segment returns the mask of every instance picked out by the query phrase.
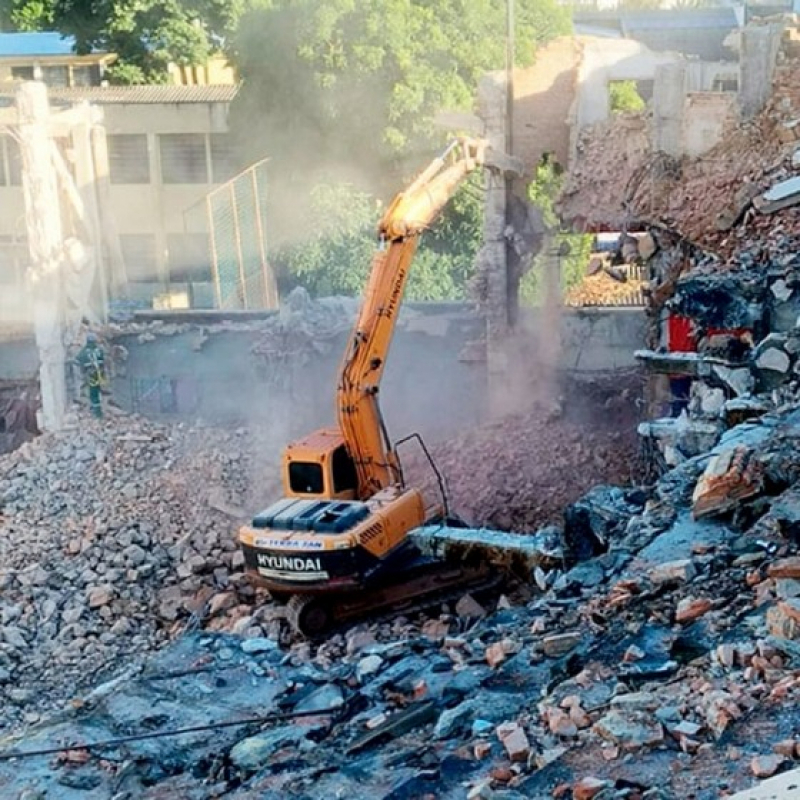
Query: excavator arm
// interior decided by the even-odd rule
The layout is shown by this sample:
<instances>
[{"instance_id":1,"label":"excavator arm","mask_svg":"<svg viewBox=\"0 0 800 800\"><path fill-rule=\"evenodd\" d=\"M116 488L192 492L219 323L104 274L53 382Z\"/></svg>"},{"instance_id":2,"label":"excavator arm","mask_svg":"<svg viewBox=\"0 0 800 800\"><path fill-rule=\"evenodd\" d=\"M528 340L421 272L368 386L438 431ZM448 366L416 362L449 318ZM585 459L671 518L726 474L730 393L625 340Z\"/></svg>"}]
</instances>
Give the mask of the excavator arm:
<instances>
[{"instance_id":1,"label":"excavator arm","mask_svg":"<svg viewBox=\"0 0 800 800\"><path fill-rule=\"evenodd\" d=\"M380 248L374 257L363 303L342 364L337 393L339 426L347 449L354 463L357 477L357 496L365 500L389 485L400 483L399 463L383 422L378 401L378 392L410 268L421 234L435 219L466 177L485 162L486 143L480 140L462 138L455 141L421 173L407 189L396 196L379 223Z\"/></svg>"}]
</instances>

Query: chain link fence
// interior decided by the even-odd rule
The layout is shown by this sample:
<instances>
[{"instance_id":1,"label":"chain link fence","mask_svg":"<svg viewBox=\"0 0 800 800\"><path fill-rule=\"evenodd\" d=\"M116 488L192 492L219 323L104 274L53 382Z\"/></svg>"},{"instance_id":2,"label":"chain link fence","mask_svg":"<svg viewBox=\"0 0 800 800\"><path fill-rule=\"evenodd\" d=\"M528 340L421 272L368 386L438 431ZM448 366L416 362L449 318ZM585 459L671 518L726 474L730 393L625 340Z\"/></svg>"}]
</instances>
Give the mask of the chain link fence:
<instances>
[{"instance_id":1,"label":"chain link fence","mask_svg":"<svg viewBox=\"0 0 800 800\"><path fill-rule=\"evenodd\" d=\"M217 306L222 309L273 309L278 307L278 295L275 277L269 263L266 232L267 159L253 165L206 196L206 209L212 256L212 264Z\"/></svg>"}]
</instances>

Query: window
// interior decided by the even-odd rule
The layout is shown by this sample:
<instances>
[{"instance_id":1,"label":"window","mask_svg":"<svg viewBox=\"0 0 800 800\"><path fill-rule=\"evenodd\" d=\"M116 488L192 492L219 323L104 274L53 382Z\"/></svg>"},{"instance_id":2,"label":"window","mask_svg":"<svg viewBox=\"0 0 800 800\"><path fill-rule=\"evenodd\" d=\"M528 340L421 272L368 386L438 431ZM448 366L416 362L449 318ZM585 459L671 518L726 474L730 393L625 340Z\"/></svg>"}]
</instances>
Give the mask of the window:
<instances>
[{"instance_id":1,"label":"window","mask_svg":"<svg viewBox=\"0 0 800 800\"><path fill-rule=\"evenodd\" d=\"M297 494L322 494L324 490L323 470L321 464L310 462L291 462L289 465L289 481L291 491Z\"/></svg>"},{"instance_id":2,"label":"window","mask_svg":"<svg viewBox=\"0 0 800 800\"><path fill-rule=\"evenodd\" d=\"M738 92L738 79L735 77L723 77L716 77L712 87L712 91L719 92Z\"/></svg>"},{"instance_id":3,"label":"window","mask_svg":"<svg viewBox=\"0 0 800 800\"><path fill-rule=\"evenodd\" d=\"M354 462L348 453L344 445L341 445L333 451L332 462L334 492L338 493L357 489L357 475Z\"/></svg>"},{"instance_id":4,"label":"window","mask_svg":"<svg viewBox=\"0 0 800 800\"><path fill-rule=\"evenodd\" d=\"M208 281L212 280L209 252L208 236L202 233L196 234L168 234L167 238L168 258L170 280L174 283Z\"/></svg>"},{"instance_id":5,"label":"window","mask_svg":"<svg viewBox=\"0 0 800 800\"><path fill-rule=\"evenodd\" d=\"M34 80L34 70L33 66L18 66L11 68L11 75L13 80Z\"/></svg>"},{"instance_id":6,"label":"window","mask_svg":"<svg viewBox=\"0 0 800 800\"><path fill-rule=\"evenodd\" d=\"M186 184L209 183L209 179L206 158L206 140L203 134L164 134L159 137L161 161L161 172L163 183L168 184Z\"/></svg>"},{"instance_id":7,"label":"window","mask_svg":"<svg viewBox=\"0 0 800 800\"><path fill-rule=\"evenodd\" d=\"M156 254L156 245L155 236L148 234L121 234L120 242L128 278L131 282L149 282L158 280L158 264Z\"/></svg>"},{"instance_id":8,"label":"window","mask_svg":"<svg viewBox=\"0 0 800 800\"><path fill-rule=\"evenodd\" d=\"M8 177L8 185L19 186L22 184L22 168L21 155L18 142L13 137L5 137L5 148L7 160Z\"/></svg>"},{"instance_id":9,"label":"window","mask_svg":"<svg viewBox=\"0 0 800 800\"><path fill-rule=\"evenodd\" d=\"M98 65L72 67L72 86L77 87L81 87L96 86L100 85L100 71Z\"/></svg>"},{"instance_id":10,"label":"window","mask_svg":"<svg viewBox=\"0 0 800 800\"><path fill-rule=\"evenodd\" d=\"M110 180L114 184L145 184L150 182L150 174L147 138L146 134L122 134L107 136Z\"/></svg>"},{"instance_id":11,"label":"window","mask_svg":"<svg viewBox=\"0 0 800 800\"><path fill-rule=\"evenodd\" d=\"M220 183L227 181L236 174L236 169L233 144L231 137L227 134L212 134L210 140L211 156L213 177L213 182Z\"/></svg>"},{"instance_id":12,"label":"window","mask_svg":"<svg viewBox=\"0 0 800 800\"><path fill-rule=\"evenodd\" d=\"M42 79L45 84L51 87L62 88L67 88L69 85L69 66L44 66L42 69Z\"/></svg>"}]
</instances>

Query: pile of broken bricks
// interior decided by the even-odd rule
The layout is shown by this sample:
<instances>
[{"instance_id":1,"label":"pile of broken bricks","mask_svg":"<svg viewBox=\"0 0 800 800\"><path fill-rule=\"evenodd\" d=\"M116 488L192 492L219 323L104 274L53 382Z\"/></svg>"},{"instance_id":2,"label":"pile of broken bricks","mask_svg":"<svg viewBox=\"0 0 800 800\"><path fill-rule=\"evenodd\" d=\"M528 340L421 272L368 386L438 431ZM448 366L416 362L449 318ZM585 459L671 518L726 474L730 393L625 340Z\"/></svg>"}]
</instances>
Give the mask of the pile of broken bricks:
<instances>
[{"instance_id":1,"label":"pile of broken bricks","mask_svg":"<svg viewBox=\"0 0 800 800\"><path fill-rule=\"evenodd\" d=\"M230 633L189 632L127 676L82 698L58 718L40 722L16 740L5 739L4 750L61 749L60 759L0 762L0 791L7 794L77 785L128 791L128 796L355 798L640 798L721 798L793 769L798 757L800 674L800 450L800 411L768 415L728 430L713 452L694 457L665 474L651 490L594 490L564 516L564 535L583 559L533 577L534 594L509 595L492 608L470 595L436 613L358 625L318 643L286 639L279 627ZM80 749L87 742L258 717L266 719L217 729L213 736L188 734Z\"/></svg>"}]
</instances>

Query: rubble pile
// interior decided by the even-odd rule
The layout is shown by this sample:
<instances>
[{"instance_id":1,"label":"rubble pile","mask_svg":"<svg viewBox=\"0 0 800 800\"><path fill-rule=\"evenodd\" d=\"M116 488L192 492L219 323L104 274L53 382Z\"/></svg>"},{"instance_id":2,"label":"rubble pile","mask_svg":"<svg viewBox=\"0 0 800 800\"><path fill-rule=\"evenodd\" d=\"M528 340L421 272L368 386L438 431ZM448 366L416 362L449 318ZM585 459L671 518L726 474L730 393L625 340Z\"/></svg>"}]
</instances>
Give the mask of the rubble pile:
<instances>
[{"instance_id":1,"label":"rubble pile","mask_svg":"<svg viewBox=\"0 0 800 800\"><path fill-rule=\"evenodd\" d=\"M431 444L432 455L449 489L451 510L470 524L523 532L560 521L564 507L597 483L633 484L640 480L639 444L635 429L640 414L635 405L635 389L616 386L615 396L608 396L583 415L567 409L562 415L540 408L487 423L450 440ZM411 475L416 479L418 474L430 493L437 491L424 462L414 459Z\"/></svg>"},{"instance_id":2,"label":"rubble pile","mask_svg":"<svg viewBox=\"0 0 800 800\"><path fill-rule=\"evenodd\" d=\"M775 70L772 94L766 106L753 120L740 124L707 153L680 166L667 190L652 191L649 182L650 164L633 184L635 190L629 197L629 207L643 218L676 229L689 239L724 255L731 255L741 246L743 238L747 243L766 231L790 233L800 230L800 217L793 208L777 211L774 215L762 214L751 208L751 200L775 184L798 173L798 161L795 155L800 135L800 85L797 61L791 61Z\"/></svg>"},{"instance_id":3,"label":"rubble pile","mask_svg":"<svg viewBox=\"0 0 800 800\"><path fill-rule=\"evenodd\" d=\"M644 114L620 114L583 129L578 137L576 163L567 176L558 206L562 219L577 229L618 229L650 223L672 229L701 246L728 258L766 232L788 235L800 232L800 210L790 206L772 211L762 203L763 213L754 208L754 200L774 185L797 175L800 168L800 85L797 58L787 57L774 73L772 94L765 108L752 120L729 124L719 143L701 157L678 160L651 150L648 121Z\"/></svg>"},{"instance_id":4,"label":"rubble pile","mask_svg":"<svg viewBox=\"0 0 800 800\"><path fill-rule=\"evenodd\" d=\"M564 305L577 307L600 306L623 306L644 305L644 298L642 291L647 284L642 280L623 277L614 277L606 271L602 271L595 274L587 274L579 283L567 290L564 296Z\"/></svg>"},{"instance_id":5,"label":"rubble pile","mask_svg":"<svg viewBox=\"0 0 800 800\"><path fill-rule=\"evenodd\" d=\"M797 701L800 694L800 491L800 408L741 424L727 433L714 451L689 460L664 475L650 491L595 490L580 500L581 514L566 514L566 539L589 545L585 559L534 577L535 595L518 606L502 598L492 612L480 597L465 596L431 616L358 625L318 643L284 643L279 631L243 637L197 632L183 637L127 680L100 687L73 710L4 746L21 751L53 747L62 751L55 759L30 758L14 763L0 761L0 788L5 795L78 789L135 797L326 798L543 798L625 800L715 799L795 768L800 760ZM83 750L81 743L225 722L224 728ZM229 727L259 714L262 720Z\"/></svg>"},{"instance_id":6,"label":"rubble pile","mask_svg":"<svg viewBox=\"0 0 800 800\"><path fill-rule=\"evenodd\" d=\"M641 113L614 114L608 119L582 128L578 135L574 162L566 177L557 205L559 216L577 230L597 229L619 230L631 215L627 205L626 189L633 177L652 157L647 118ZM662 169L661 181L672 176L675 167L661 159ZM656 181L657 171L653 168L651 178Z\"/></svg>"},{"instance_id":7,"label":"rubble pile","mask_svg":"<svg viewBox=\"0 0 800 800\"><path fill-rule=\"evenodd\" d=\"M118 670L121 663L134 663L191 623L228 612L253 595L241 578L242 559L234 540L234 521L250 503L254 463L244 431L229 433L213 429L168 428L135 418L122 417L100 423L83 418L77 430L41 436L0 460L0 691L4 711L1 726L32 721L108 670Z\"/></svg>"}]
</instances>

